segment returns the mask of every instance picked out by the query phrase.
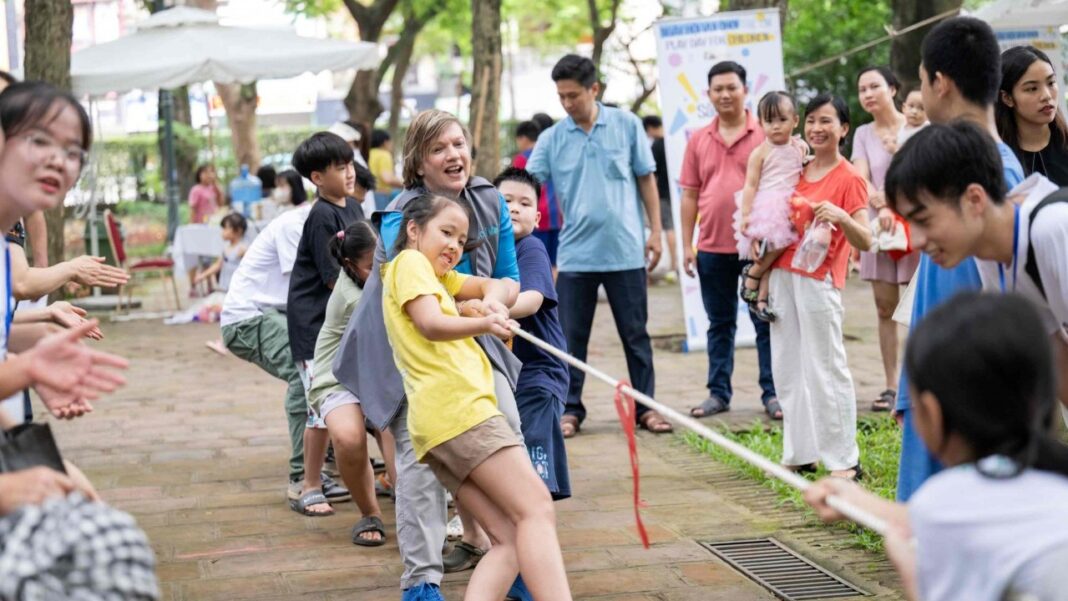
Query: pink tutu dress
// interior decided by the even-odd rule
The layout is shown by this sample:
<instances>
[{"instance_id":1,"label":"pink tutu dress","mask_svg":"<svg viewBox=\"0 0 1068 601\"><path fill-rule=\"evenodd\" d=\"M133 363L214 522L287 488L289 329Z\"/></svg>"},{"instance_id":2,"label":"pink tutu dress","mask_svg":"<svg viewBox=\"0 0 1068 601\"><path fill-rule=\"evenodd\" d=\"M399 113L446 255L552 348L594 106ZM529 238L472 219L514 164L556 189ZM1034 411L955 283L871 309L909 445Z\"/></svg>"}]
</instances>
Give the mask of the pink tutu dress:
<instances>
[{"instance_id":1,"label":"pink tutu dress","mask_svg":"<svg viewBox=\"0 0 1068 601\"><path fill-rule=\"evenodd\" d=\"M753 259L750 252L752 241L765 240L769 249L784 249L798 240L799 236L790 219L790 199L799 180L803 166L803 155L801 150L792 143L777 145L769 143L771 148L762 165L758 189L755 194L749 218L748 230L743 234L741 230L741 212L742 190L735 194L737 209L734 215L734 227L740 259Z\"/></svg>"}]
</instances>

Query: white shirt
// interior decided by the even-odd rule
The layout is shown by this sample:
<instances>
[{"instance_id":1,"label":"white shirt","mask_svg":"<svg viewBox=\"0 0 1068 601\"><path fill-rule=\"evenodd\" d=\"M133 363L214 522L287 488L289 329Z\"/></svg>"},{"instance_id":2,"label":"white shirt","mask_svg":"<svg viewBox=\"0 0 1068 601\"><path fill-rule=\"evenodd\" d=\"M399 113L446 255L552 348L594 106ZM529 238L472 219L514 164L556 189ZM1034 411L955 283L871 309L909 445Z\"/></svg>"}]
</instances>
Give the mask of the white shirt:
<instances>
[{"instance_id":1,"label":"white shirt","mask_svg":"<svg viewBox=\"0 0 1068 601\"><path fill-rule=\"evenodd\" d=\"M1065 580L1064 549L1068 547L1068 478L1050 472L1027 470L1015 477L1000 479L983 476L971 464L942 471L925 482L908 503L910 525L917 542L917 563L920 598L926 601L1001 601L1010 590L1024 598L1046 601L1064 599L1065 590L1050 593L1050 581Z\"/></svg>"},{"instance_id":2,"label":"white shirt","mask_svg":"<svg viewBox=\"0 0 1068 601\"><path fill-rule=\"evenodd\" d=\"M304 224L310 211L312 202L306 203L275 218L255 239L246 252L233 276L223 304L219 325L224 326L262 315L264 308L285 308L288 296L289 282Z\"/></svg>"},{"instance_id":3,"label":"white shirt","mask_svg":"<svg viewBox=\"0 0 1068 601\"><path fill-rule=\"evenodd\" d=\"M1032 210L1045 197L1058 190L1057 186L1036 172L1024 180L1009 193L1010 197L1022 196L1017 224L1016 243L1012 265L1001 265L995 260L976 260L985 290L1015 292L1033 301L1036 305L1049 333L1053 334L1059 330L1068 330L1068 202L1058 202L1047 205L1038 214L1029 235L1028 227ZM1029 243L1033 248L1037 265L1045 291L1045 297L1027 272L1027 260ZM1004 277L1004 290L1002 290L1002 273Z\"/></svg>"}]
</instances>

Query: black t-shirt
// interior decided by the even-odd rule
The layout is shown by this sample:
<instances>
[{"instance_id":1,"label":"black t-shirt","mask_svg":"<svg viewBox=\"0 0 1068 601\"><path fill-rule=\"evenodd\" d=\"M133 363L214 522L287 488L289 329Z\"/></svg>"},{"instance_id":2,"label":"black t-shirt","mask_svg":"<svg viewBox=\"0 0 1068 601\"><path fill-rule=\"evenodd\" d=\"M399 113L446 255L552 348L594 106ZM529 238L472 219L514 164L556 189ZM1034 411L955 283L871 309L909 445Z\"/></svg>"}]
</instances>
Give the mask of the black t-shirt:
<instances>
[{"instance_id":1,"label":"black t-shirt","mask_svg":"<svg viewBox=\"0 0 1068 601\"><path fill-rule=\"evenodd\" d=\"M348 197L343 208L321 198L312 208L304 225L291 275L286 314L292 356L294 361L313 359L316 340L325 318L326 307L331 291L331 287L337 278L341 268L329 252L329 241L349 225L365 218L358 200Z\"/></svg>"},{"instance_id":2,"label":"black t-shirt","mask_svg":"<svg viewBox=\"0 0 1068 601\"><path fill-rule=\"evenodd\" d=\"M666 158L664 138L658 138L652 142L652 153L655 161L657 186L660 199L665 200L669 198L670 190L670 180L667 171L668 170Z\"/></svg>"},{"instance_id":3,"label":"black t-shirt","mask_svg":"<svg viewBox=\"0 0 1068 601\"><path fill-rule=\"evenodd\" d=\"M1055 139L1051 139L1050 143L1040 151L1034 152L1013 148L1024 170L1026 177L1036 172L1042 174L1059 187L1068 186L1068 145L1058 143Z\"/></svg>"}]
</instances>

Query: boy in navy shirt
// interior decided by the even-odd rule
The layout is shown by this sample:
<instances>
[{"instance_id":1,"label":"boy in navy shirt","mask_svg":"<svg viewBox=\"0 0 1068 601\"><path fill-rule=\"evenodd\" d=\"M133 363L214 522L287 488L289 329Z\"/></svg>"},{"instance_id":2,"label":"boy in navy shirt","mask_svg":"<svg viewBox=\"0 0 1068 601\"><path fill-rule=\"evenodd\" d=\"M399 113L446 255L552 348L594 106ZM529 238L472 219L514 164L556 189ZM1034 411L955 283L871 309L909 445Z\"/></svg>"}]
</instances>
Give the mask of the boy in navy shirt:
<instances>
[{"instance_id":1,"label":"boy in navy shirt","mask_svg":"<svg viewBox=\"0 0 1068 601\"><path fill-rule=\"evenodd\" d=\"M293 154L293 165L298 172L316 186L318 201L313 206L304 224L291 277L286 313L291 352L306 392L311 386L310 376L316 340L325 318L326 306L341 268L329 252L329 242L349 225L364 218L359 199L374 188L374 178L366 168L353 162L352 148L340 137L330 132L319 132L304 140ZM305 472L303 483L291 485L289 495L292 509L308 516L325 516L334 513L328 501L344 501L350 498L348 491L321 472L329 437L323 419L309 406L304 439Z\"/></svg>"},{"instance_id":2,"label":"boy in navy shirt","mask_svg":"<svg viewBox=\"0 0 1068 601\"><path fill-rule=\"evenodd\" d=\"M520 338L515 338L512 352L524 363L517 384L516 397L524 437L533 465L546 484L555 500L567 499L571 494L565 447L560 424L569 382L568 368L564 362ZM524 330L560 349L567 350L557 311L557 300L549 256L543 243L532 234L539 221L538 201L539 181L525 170L511 166L496 177L494 184L507 201L513 226L521 289L517 302L511 309L511 315Z\"/></svg>"}]
</instances>

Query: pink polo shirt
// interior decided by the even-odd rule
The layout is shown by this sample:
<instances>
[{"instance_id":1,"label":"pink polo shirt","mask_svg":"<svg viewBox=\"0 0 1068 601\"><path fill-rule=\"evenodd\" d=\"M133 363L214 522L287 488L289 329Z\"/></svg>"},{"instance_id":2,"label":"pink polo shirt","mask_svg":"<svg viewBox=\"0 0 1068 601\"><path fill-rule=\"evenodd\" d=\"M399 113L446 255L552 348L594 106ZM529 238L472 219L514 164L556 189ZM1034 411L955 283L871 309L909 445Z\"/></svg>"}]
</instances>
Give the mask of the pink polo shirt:
<instances>
[{"instance_id":1,"label":"pink polo shirt","mask_svg":"<svg viewBox=\"0 0 1068 601\"><path fill-rule=\"evenodd\" d=\"M709 125L694 133L687 143L679 182L681 187L698 191L698 228L697 249L704 252L733 254L738 252L733 227L733 215L736 209L735 193L744 188L747 164L750 154L765 138L757 118L747 111L746 130L728 146L719 132L719 116L715 117Z\"/></svg>"}]
</instances>

